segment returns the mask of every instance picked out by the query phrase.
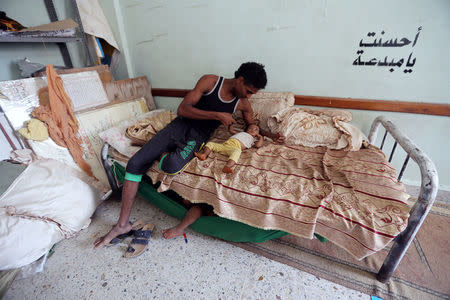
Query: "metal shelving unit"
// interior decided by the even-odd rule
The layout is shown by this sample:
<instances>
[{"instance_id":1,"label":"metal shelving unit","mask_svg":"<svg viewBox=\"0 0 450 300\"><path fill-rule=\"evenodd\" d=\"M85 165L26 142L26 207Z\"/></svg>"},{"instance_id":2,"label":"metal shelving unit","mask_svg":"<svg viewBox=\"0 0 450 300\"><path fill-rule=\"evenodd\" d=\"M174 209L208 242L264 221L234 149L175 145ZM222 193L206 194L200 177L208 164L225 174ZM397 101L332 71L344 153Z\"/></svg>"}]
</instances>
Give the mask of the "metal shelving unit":
<instances>
[{"instance_id":1,"label":"metal shelving unit","mask_svg":"<svg viewBox=\"0 0 450 300\"><path fill-rule=\"evenodd\" d=\"M69 37L53 37L33 36L29 37L23 36L3 36L1 37L0 38L0 42L22 42L31 43L36 42L61 43L74 42L78 42L82 41L82 38L77 36Z\"/></svg>"},{"instance_id":2,"label":"metal shelving unit","mask_svg":"<svg viewBox=\"0 0 450 300\"><path fill-rule=\"evenodd\" d=\"M76 36L63 36L59 37L55 36L35 36L37 35L29 36L24 35L20 36L4 36L0 37L0 42L17 43L56 43L60 49L64 62L65 66L69 68L73 68L72 62L66 43L71 42L82 42L88 58L89 62L89 66L95 65L93 59L89 51L88 46L87 38L82 25L76 0L70 0L72 4L74 10L75 16L75 20L78 25L78 30L79 32L74 35ZM54 5L52 0L44 0L45 5L51 22L59 21L58 19Z\"/></svg>"}]
</instances>

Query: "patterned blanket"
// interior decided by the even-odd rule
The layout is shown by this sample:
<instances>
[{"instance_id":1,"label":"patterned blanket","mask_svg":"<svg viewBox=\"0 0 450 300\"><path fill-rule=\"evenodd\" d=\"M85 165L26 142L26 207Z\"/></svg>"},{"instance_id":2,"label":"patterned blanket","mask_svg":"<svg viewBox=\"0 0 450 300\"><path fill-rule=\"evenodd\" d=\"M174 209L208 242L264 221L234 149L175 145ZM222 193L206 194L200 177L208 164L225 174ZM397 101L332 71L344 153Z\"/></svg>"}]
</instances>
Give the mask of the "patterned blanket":
<instances>
[{"instance_id":1,"label":"patterned blanket","mask_svg":"<svg viewBox=\"0 0 450 300\"><path fill-rule=\"evenodd\" d=\"M208 159L204 161L194 158L182 173L174 176L167 175L158 170L156 162L147 173L154 182L161 181L160 191L173 190L186 199L196 203L207 203L213 206L216 214L222 217L242 222L259 228L283 230L295 235L312 239L315 232L346 250L359 260L382 249L398 234L406 227L409 211L406 201L408 197L402 184L396 180L396 171L387 161L382 151L373 147L356 151L331 150L324 147L309 148L301 146L278 145L265 140L263 147L244 150L234 169L235 174L226 174L221 172L227 158L219 153L211 153ZM219 126L211 141L222 142L229 137L229 133Z\"/></svg>"}]
</instances>

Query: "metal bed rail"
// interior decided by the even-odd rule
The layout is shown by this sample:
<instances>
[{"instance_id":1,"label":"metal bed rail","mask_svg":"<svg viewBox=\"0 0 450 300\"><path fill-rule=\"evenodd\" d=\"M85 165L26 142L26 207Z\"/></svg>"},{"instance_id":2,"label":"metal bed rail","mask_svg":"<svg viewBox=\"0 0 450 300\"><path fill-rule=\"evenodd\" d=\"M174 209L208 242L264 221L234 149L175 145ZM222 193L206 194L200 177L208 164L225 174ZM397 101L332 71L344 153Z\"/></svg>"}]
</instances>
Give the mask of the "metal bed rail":
<instances>
[{"instance_id":1,"label":"metal bed rail","mask_svg":"<svg viewBox=\"0 0 450 300\"><path fill-rule=\"evenodd\" d=\"M431 208L435 200L438 189L438 176L435 165L427 155L421 151L417 145L402 132L397 128L395 124L384 116L379 116L373 121L368 139L371 145L375 142L380 124L386 129L380 148L383 148L387 133L391 135L395 141L389 158L389 162L391 161L397 144L401 146L407 154L406 158L399 175L398 180L400 180L410 158L417 163L421 173L421 188L417 201L411 209L406 229L397 236L394 240L394 244L386 257L382 266L375 277L382 283L389 281L414 238Z\"/></svg>"}]
</instances>

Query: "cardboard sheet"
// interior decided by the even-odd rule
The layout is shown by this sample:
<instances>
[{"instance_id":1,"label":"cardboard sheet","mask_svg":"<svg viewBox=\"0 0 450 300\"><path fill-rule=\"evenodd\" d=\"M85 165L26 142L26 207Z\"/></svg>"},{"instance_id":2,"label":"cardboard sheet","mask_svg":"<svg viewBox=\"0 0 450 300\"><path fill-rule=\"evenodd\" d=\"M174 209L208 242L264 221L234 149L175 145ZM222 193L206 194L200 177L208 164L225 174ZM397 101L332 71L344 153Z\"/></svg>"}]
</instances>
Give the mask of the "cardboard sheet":
<instances>
[{"instance_id":1,"label":"cardboard sheet","mask_svg":"<svg viewBox=\"0 0 450 300\"><path fill-rule=\"evenodd\" d=\"M91 167L95 177L107 186L109 186L108 181L101 162L101 150L103 142L98 135L101 132L111 127L116 126L121 122L130 118L135 117L143 113L148 111L145 99L141 99L134 101L129 101L115 104L98 109L77 114L76 115L79 122L79 134L82 140L85 154L85 158L87 162Z\"/></svg>"}]
</instances>

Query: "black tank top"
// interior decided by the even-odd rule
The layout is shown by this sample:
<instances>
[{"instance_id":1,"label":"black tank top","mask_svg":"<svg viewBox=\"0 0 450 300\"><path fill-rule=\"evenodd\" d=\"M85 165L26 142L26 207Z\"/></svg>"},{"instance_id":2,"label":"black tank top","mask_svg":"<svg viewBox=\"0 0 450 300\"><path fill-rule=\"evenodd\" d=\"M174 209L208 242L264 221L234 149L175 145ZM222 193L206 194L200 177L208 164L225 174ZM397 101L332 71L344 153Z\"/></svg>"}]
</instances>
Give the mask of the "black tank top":
<instances>
[{"instance_id":1,"label":"black tank top","mask_svg":"<svg viewBox=\"0 0 450 300\"><path fill-rule=\"evenodd\" d=\"M203 94L201 98L194 106L196 108L207 111L224 112L232 114L235 110L240 99L237 97L229 101L224 101L220 96L220 91L222 87L224 79L223 77L219 77L213 90L206 94ZM189 119L190 123L197 128L207 132L210 134L222 123L217 120L199 120Z\"/></svg>"}]
</instances>

